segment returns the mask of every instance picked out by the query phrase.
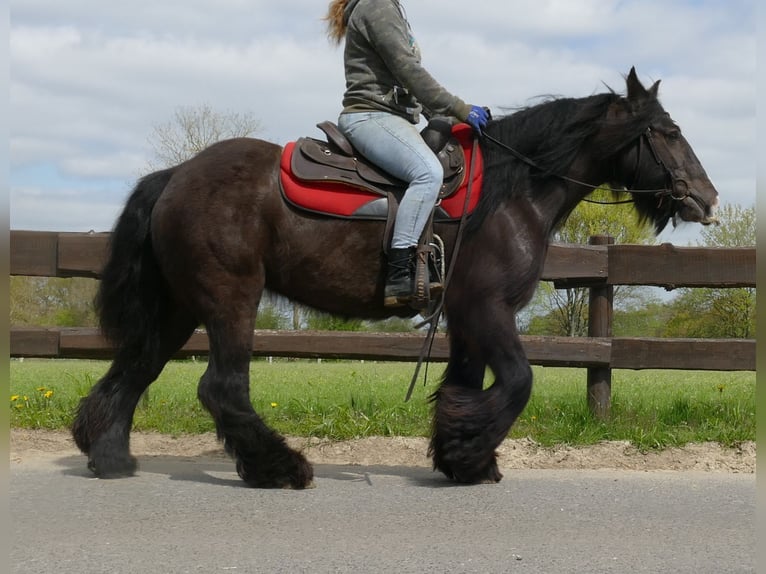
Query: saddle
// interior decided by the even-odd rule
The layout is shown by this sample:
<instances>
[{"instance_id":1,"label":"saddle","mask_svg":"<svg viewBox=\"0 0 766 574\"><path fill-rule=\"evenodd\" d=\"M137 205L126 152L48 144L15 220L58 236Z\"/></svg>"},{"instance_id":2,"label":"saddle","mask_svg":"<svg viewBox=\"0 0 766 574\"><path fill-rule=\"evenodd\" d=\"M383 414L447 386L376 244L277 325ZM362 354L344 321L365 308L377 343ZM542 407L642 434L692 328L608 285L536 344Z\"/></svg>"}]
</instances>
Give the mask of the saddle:
<instances>
[{"instance_id":1,"label":"saddle","mask_svg":"<svg viewBox=\"0 0 766 574\"><path fill-rule=\"evenodd\" d=\"M374 165L357 152L334 123L326 121L317 125L326 135L327 141L306 137L287 144L283 150L280 166L280 188L285 201L293 207L319 215L349 219L380 220L387 222L382 248L387 251L399 202L407 189L407 184ZM440 238L433 233L433 222L455 221L472 212L479 200L482 181L482 158L479 147L475 146L472 128L466 124L452 125L446 118L432 119L420 134L436 154L444 168L444 179L437 204L418 244L415 275L415 296L409 306L419 310L427 308L432 303L429 291L429 278L436 278L440 283L445 275L444 247ZM466 174L473 174L471 182Z\"/></svg>"},{"instance_id":2,"label":"saddle","mask_svg":"<svg viewBox=\"0 0 766 574\"><path fill-rule=\"evenodd\" d=\"M326 121L316 125L326 134L327 142L306 136L286 145L281 158L280 186L284 199L294 207L320 215L357 219L388 220L392 203L397 205L406 190L406 184L373 164L356 151L334 123ZM440 194L440 200L434 212L434 220L439 222L459 219L463 213L468 185L467 176L471 160L477 162L473 170L474 178L470 185L471 197L467 210L472 211L478 202L481 189L482 169L481 153L472 158L473 132L466 123L453 126L447 119L435 118L422 130L421 135L442 163L445 175Z\"/></svg>"},{"instance_id":3,"label":"saddle","mask_svg":"<svg viewBox=\"0 0 766 574\"><path fill-rule=\"evenodd\" d=\"M361 156L333 122L325 121L316 125L327 135L327 142L311 138L301 138L296 143L296 149L293 154L291 168L293 175L304 181L335 181L355 186L383 196L396 189L404 190L406 184L382 170ZM457 139L453 136L451 123L445 118L435 118L422 130L421 135L437 156L444 170L444 180L440 192L440 198L447 197L456 191L462 181L465 168L465 157Z\"/></svg>"}]
</instances>

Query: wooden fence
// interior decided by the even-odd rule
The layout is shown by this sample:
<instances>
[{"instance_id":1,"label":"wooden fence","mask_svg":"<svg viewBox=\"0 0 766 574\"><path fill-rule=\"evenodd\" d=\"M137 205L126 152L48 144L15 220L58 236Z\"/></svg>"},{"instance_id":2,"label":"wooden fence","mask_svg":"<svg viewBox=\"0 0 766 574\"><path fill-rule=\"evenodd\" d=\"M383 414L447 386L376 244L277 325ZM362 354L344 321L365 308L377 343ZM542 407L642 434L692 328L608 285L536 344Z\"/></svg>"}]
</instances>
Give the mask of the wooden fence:
<instances>
[{"instance_id":1,"label":"wooden fence","mask_svg":"<svg viewBox=\"0 0 766 574\"><path fill-rule=\"evenodd\" d=\"M595 413L605 414L609 410L612 369L667 369L728 371L755 370L756 346L753 339L684 339L611 337L612 289L614 285L649 285L672 289L680 287L755 287L755 248L702 248L673 246L610 245L606 239L597 237L588 246L552 244L545 262L543 280L552 281L558 287L590 287L590 337L578 338L530 336L521 338L530 362L537 365L588 368L588 402ZM421 334L394 334L292 331L257 331L253 348L254 356L276 356L411 361L417 360L423 339ZM12 230L10 234L11 275L59 277L98 277L104 262L109 238L108 233L73 233ZM110 358L113 350L95 329L75 328L12 327L10 341L11 357ZM194 334L178 356L203 355L208 351L207 336L201 331ZM448 342L443 334L436 337L431 358L434 362L448 359Z\"/></svg>"}]
</instances>

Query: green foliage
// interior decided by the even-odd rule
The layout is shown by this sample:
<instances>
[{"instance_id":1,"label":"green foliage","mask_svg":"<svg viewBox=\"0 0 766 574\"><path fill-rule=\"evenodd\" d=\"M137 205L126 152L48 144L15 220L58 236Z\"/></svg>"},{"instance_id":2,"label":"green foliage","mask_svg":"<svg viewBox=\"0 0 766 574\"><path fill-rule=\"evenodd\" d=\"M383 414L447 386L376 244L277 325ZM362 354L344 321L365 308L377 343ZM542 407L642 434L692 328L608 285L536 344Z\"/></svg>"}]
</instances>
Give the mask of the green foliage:
<instances>
[{"instance_id":1,"label":"green foliage","mask_svg":"<svg viewBox=\"0 0 766 574\"><path fill-rule=\"evenodd\" d=\"M616 244L643 244L651 241L654 236L651 224L639 222L636 212L631 204L604 205L586 202L581 202L571 213L562 227L556 232L555 240L568 243L577 243L586 244L591 236L606 235L612 237ZM617 194L605 189L597 189L589 196L589 200L605 202L621 201L628 198L628 194Z\"/></svg>"},{"instance_id":2,"label":"green foliage","mask_svg":"<svg viewBox=\"0 0 766 574\"><path fill-rule=\"evenodd\" d=\"M654 301L645 296L642 289L620 287L615 289L615 310L613 322L613 336L695 337L710 338L753 338L755 333L756 288L690 288L680 289L675 299L666 303ZM569 336L587 336L587 289L555 290L550 283L542 283L531 306L533 316L527 320L524 333ZM726 205L718 212L721 225L702 228L700 245L712 247L741 247L755 245L756 231L755 207L745 209L738 205ZM605 207L580 204L556 238L583 244L588 238L580 234L595 232L600 224L592 220L594 210L620 210L621 206ZM651 236L651 229L638 227L635 234L626 228L622 234L611 224L615 221L611 219L602 223L608 234L614 235L618 242L643 243Z\"/></svg>"},{"instance_id":3,"label":"green foliage","mask_svg":"<svg viewBox=\"0 0 766 574\"><path fill-rule=\"evenodd\" d=\"M588 290L584 288L560 289L555 289L552 283L541 283L538 288L536 296L536 305L538 312L543 311L545 315L539 315L531 318L524 332L531 335L544 335L578 337L587 336L588 326Z\"/></svg>"},{"instance_id":4,"label":"green foliage","mask_svg":"<svg viewBox=\"0 0 766 574\"><path fill-rule=\"evenodd\" d=\"M753 338L755 334L755 289L748 288L726 289L717 289L700 288L696 289L684 289L672 306L675 312L668 322L663 335L669 337L732 338Z\"/></svg>"},{"instance_id":5,"label":"green foliage","mask_svg":"<svg viewBox=\"0 0 766 574\"><path fill-rule=\"evenodd\" d=\"M663 335L671 337L734 338L755 338L756 296L756 288L700 288L688 289L680 289L679 295L673 305L675 312L669 322ZM756 216L755 207L743 208L738 204L722 206L718 214L721 224L717 226L708 226L702 230L702 240L697 244L712 247L747 247L756 245Z\"/></svg>"},{"instance_id":6,"label":"green foliage","mask_svg":"<svg viewBox=\"0 0 766 574\"><path fill-rule=\"evenodd\" d=\"M682 445L688 442L712 441L727 445L755 439L755 373L727 373L684 371L613 371L612 419L606 422L592 418L585 403L585 370L534 367L535 382L530 402L510 432L511 438L528 437L543 445L589 445L604 440L626 440L643 449ZM427 399L439 383L440 365L434 365L427 385L418 384L413 399L405 404L403 398L414 367L411 363L282 361L267 362L261 360L251 362L251 395L254 408L280 433L295 436L313 436L343 439L365 436L429 436L431 407ZM11 360L11 425L15 427L61 429L70 427L78 401L109 368L106 361ZM213 422L196 399L196 386L206 367L205 362L175 361L169 364L136 411L134 429L172 434L214 432Z\"/></svg>"},{"instance_id":7,"label":"green foliage","mask_svg":"<svg viewBox=\"0 0 766 574\"><path fill-rule=\"evenodd\" d=\"M697 244L712 247L747 247L756 245L756 215L755 206L744 208L738 204L726 204L719 209L718 216L721 225L711 225L703 228L701 232L702 239Z\"/></svg>"},{"instance_id":8,"label":"green foliage","mask_svg":"<svg viewBox=\"0 0 766 574\"><path fill-rule=\"evenodd\" d=\"M667 325L674 313L673 306L655 300L613 312L613 337L661 337L665 336Z\"/></svg>"},{"instance_id":9,"label":"green foliage","mask_svg":"<svg viewBox=\"0 0 766 574\"><path fill-rule=\"evenodd\" d=\"M56 278L11 276L10 281L10 324L17 326L35 325L42 326L96 326L98 322L93 304L98 285L97 280L85 278Z\"/></svg>"},{"instance_id":10,"label":"green foliage","mask_svg":"<svg viewBox=\"0 0 766 574\"><path fill-rule=\"evenodd\" d=\"M262 302L259 307L255 325L255 329L281 330L290 328L290 319L281 313L277 307L273 305L269 305Z\"/></svg>"},{"instance_id":11,"label":"green foliage","mask_svg":"<svg viewBox=\"0 0 766 574\"><path fill-rule=\"evenodd\" d=\"M311 309L307 311L305 318L305 329L312 330L341 331L361 331L364 327L364 321L360 319L344 317Z\"/></svg>"},{"instance_id":12,"label":"green foliage","mask_svg":"<svg viewBox=\"0 0 766 574\"><path fill-rule=\"evenodd\" d=\"M605 235L614 238L615 243L630 243L637 244L648 243L654 236L650 225L639 221L631 204L603 205L586 202L581 202L572 212L564 224L555 234L553 239L559 242L577 244L587 244L592 236ZM537 316L531 319L525 331L530 334L540 334L566 336L587 336L588 288L555 289L552 284L544 282L539 286L531 306ZM625 194L616 194L605 189L596 189L589 199L596 201L609 202L619 201L625 198ZM616 306L635 295L636 288L618 288L614 293Z\"/></svg>"}]
</instances>

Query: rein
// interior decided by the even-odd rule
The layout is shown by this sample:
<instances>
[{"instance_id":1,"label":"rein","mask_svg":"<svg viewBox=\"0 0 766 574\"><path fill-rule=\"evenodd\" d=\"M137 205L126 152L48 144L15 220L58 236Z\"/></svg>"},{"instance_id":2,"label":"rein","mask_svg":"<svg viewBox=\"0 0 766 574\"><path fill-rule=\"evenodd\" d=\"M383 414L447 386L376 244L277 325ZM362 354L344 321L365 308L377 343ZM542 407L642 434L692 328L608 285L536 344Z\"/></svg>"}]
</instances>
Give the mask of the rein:
<instances>
[{"instance_id":1,"label":"rein","mask_svg":"<svg viewBox=\"0 0 766 574\"><path fill-rule=\"evenodd\" d=\"M652 139L652 129L650 125L638 138L638 151L633 181L636 181L640 167L641 151L645 140L655 160L665 171L670 181L670 188L666 187L659 189L638 189L626 188L631 193L651 193L661 197L668 196L674 200L679 201L683 200L690 196L689 192L679 197L674 194L675 180L671 171L660 158ZM508 152L515 158L530 167L539 171L544 171L540 165L530 158L522 154L510 146L483 132L482 137ZM594 185L560 174L555 174L552 176L564 181L594 190L599 189L603 185ZM633 199L617 201L601 201L584 198L582 201L589 203L603 205L616 205L634 203ZM678 179L685 184L688 190L688 184L682 179Z\"/></svg>"},{"instance_id":2,"label":"rein","mask_svg":"<svg viewBox=\"0 0 766 574\"><path fill-rule=\"evenodd\" d=\"M419 324L416 328L429 324L429 330L423 343L416 367L405 397L405 403L410 399L420 372L423 362L430 358L434 339L438 325L444 306L444 298L454 270L454 266L461 245L468 213L474 180L475 167L479 141L479 137L474 135L471 160L468 176L468 182L463 209L459 223L452 255L443 284L443 290L435 310Z\"/></svg>"}]
</instances>

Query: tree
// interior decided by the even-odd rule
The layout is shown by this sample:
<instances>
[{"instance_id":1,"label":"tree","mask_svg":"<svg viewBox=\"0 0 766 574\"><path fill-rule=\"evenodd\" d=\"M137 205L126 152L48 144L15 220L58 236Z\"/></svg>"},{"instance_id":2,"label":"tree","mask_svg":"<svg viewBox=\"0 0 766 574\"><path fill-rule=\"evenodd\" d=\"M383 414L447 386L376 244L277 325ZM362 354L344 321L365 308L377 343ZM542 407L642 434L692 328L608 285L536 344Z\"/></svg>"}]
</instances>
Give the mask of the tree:
<instances>
[{"instance_id":1,"label":"tree","mask_svg":"<svg viewBox=\"0 0 766 574\"><path fill-rule=\"evenodd\" d=\"M616 337L662 337L668 323L672 319L674 312L670 304L666 302L651 299L625 308L621 308L619 313L614 314L613 319L612 334Z\"/></svg>"},{"instance_id":2,"label":"tree","mask_svg":"<svg viewBox=\"0 0 766 574\"><path fill-rule=\"evenodd\" d=\"M173 118L164 124L156 125L148 139L153 151L153 158L150 162L150 171L172 166L184 162L216 142L231 138L252 136L261 130L261 122L251 112L222 112L214 110L208 103L195 106L183 106L176 108ZM256 327L260 329L279 329L286 328L289 322L284 312L285 299L277 295L266 293L259 308ZM293 326L297 322L301 312L297 305L292 305Z\"/></svg>"},{"instance_id":3,"label":"tree","mask_svg":"<svg viewBox=\"0 0 766 574\"><path fill-rule=\"evenodd\" d=\"M683 288L673 304L674 315L668 323L664 335L672 337L751 338L755 336L756 288ZM755 207L743 208L737 204L728 204L719 211L720 226L708 226L701 231L702 239L696 244L711 247L743 247L754 246L756 242L756 216Z\"/></svg>"},{"instance_id":4,"label":"tree","mask_svg":"<svg viewBox=\"0 0 766 574\"><path fill-rule=\"evenodd\" d=\"M166 123L155 126L148 139L154 153L154 159L150 162L152 170L172 166L187 160L212 144L225 139L251 136L261 130L261 122L248 112L220 112L213 109L207 103L194 107L177 107L174 118Z\"/></svg>"},{"instance_id":5,"label":"tree","mask_svg":"<svg viewBox=\"0 0 766 574\"><path fill-rule=\"evenodd\" d=\"M650 224L638 222L633 206L626 204L605 205L589 202L581 202L570 215L563 226L553 235L556 242L586 244L591 236L600 235L607 235L614 238L615 243L648 243L653 237L653 231ZM528 320L527 332L531 334L549 334L565 336L587 336L588 288L555 289L551 283L541 282L528 314L538 315ZM640 289L623 287L614 289L615 301L625 305L640 298ZM614 195L610 190L598 189L589 197L591 201L613 203L623 200L624 194Z\"/></svg>"},{"instance_id":6,"label":"tree","mask_svg":"<svg viewBox=\"0 0 766 574\"><path fill-rule=\"evenodd\" d=\"M209 105L204 104L197 107L179 107L171 121L155 127L149 139L154 158L149 162L149 172L180 163L212 144L226 138L251 136L260 129L261 124L251 113L225 112L214 111ZM10 288L10 316L12 325L91 326L97 323L92 303L97 287L97 281L81 278L70 279L30 277L12 277ZM269 327L280 324L278 316L265 309L262 322Z\"/></svg>"},{"instance_id":7,"label":"tree","mask_svg":"<svg viewBox=\"0 0 766 574\"><path fill-rule=\"evenodd\" d=\"M95 326L97 322L93 301L97 288L97 280L85 278L56 278L15 276L10 278L10 324L16 326L30 325L47 326Z\"/></svg>"}]
</instances>

